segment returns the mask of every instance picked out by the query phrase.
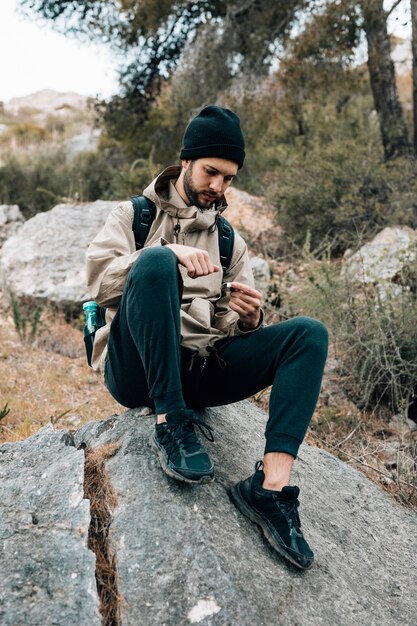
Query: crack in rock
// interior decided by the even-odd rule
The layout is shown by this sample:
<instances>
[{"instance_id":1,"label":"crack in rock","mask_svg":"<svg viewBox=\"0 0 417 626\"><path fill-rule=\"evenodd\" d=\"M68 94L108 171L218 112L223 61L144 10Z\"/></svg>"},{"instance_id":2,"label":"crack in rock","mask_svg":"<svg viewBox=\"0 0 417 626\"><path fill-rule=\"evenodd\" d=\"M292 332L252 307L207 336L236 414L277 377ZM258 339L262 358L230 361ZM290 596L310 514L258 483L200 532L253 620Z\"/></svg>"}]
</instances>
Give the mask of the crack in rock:
<instances>
[{"instance_id":1,"label":"crack in rock","mask_svg":"<svg viewBox=\"0 0 417 626\"><path fill-rule=\"evenodd\" d=\"M88 535L88 548L94 552L96 559L96 567L95 574L103 626L121 626L120 609L122 598L119 587L117 564L117 555L111 548L109 538L109 532L113 517L113 512L117 504L117 495L112 486L105 470L105 462L117 453L120 447L120 443L116 442L97 447L85 447L84 496L90 500L90 514L91 518Z\"/></svg>"}]
</instances>

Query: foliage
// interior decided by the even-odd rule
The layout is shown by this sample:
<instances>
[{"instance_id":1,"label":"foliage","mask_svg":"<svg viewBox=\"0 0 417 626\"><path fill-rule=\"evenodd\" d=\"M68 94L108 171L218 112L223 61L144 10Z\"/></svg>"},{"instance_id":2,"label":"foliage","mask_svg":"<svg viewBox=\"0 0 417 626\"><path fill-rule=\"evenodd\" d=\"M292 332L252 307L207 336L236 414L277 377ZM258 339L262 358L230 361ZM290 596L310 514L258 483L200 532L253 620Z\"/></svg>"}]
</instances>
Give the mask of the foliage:
<instances>
[{"instance_id":1,"label":"foliage","mask_svg":"<svg viewBox=\"0 0 417 626\"><path fill-rule=\"evenodd\" d=\"M49 135L49 130L33 123L27 122L21 122L9 127L6 132L1 136L2 143L10 142L14 140L18 146L24 146L30 144L43 142L47 140Z\"/></svg>"},{"instance_id":2,"label":"foliage","mask_svg":"<svg viewBox=\"0 0 417 626\"><path fill-rule=\"evenodd\" d=\"M323 262L312 265L308 276L309 284L297 295L292 298L291 307L321 319L328 327L340 366L341 382L346 391L365 409L375 410L379 407L386 406L394 413L407 414L408 407L414 402L414 396L417 390L417 310L416 273L415 268L406 267L398 280L395 289L385 290L383 298L377 286L354 284L348 275L341 276L339 264Z\"/></svg>"},{"instance_id":3,"label":"foliage","mask_svg":"<svg viewBox=\"0 0 417 626\"><path fill-rule=\"evenodd\" d=\"M289 0L284 3L273 0L250 0L243 6L235 0L182 0L178 2L171 0L156 3L149 0L116 2L70 0L64 2L56 0L20 0L21 6L30 16L34 14L53 21L56 29L105 41L123 51L124 59L120 74L121 93L110 100L97 104L97 112L103 121L109 137L122 142L129 158L135 158L134 148L143 141L142 125L147 123L149 112L167 81L179 67L185 68L184 53L198 45L199 35L206 32L210 24L215 29L218 64L223 66L227 81L218 86L217 93L239 72L266 73L280 42L287 40L300 9L310 4L310 0ZM198 66L198 82L193 86L205 84L209 72L201 54Z\"/></svg>"},{"instance_id":4,"label":"foliage","mask_svg":"<svg viewBox=\"0 0 417 626\"><path fill-rule=\"evenodd\" d=\"M30 343L34 341L38 332L45 325L41 319L42 307L19 301L13 294L10 294L12 309L12 314L15 327L20 339L24 343Z\"/></svg>"},{"instance_id":5,"label":"foliage","mask_svg":"<svg viewBox=\"0 0 417 626\"><path fill-rule=\"evenodd\" d=\"M82 201L86 201L98 199L121 199L137 193L142 193L143 189L152 181L162 167L154 163L152 151L148 158L138 156L134 161L129 162L119 144L109 141L103 141L96 152L88 152L79 154L69 166L69 175L72 182L72 196Z\"/></svg>"},{"instance_id":6,"label":"foliage","mask_svg":"<svg viewBox=\"0 0 417 626\"><path fill-rule=\"evenodd\" d=\"M141 156L139 151L136 159L128 161L122 147L118 143L104 140L97 151L79 153L75 158L70 158L62 147L45 146L28 154L6 156L0 170L0 203L9 204L18 204L27 218L39 212L48 210L65 199L84 201L93 201L97 199L119 200L142 191L161 169L161 165L154 163L152 152L149 156Z\"/></svg>"},{"instance_id":7,"label":"foliage","mask_svg":"<svg viewBox=\"0 0 417 626\"><path fill-rule=\"evenodd\" d=\"M247 140L247 158L238 183L248 191L266 196L277 212L277 220L285 229L290 240L300 247L309 233L313 249L326 237L331 240L333 254L340 254L360 237L368 237L387 225L398 223L417 227L417 218L415 196L417 189L416 164L412 158L404 158L384 163L377 121L367 83L361 82L361 73L344 71L344 85L335 79L333 88L324 82L322 91L309 94L303 104L301 121L285 94L280 91L279 75L266 80L259 94L249 92L242 101L227 102L240 113Z\"/></svg>"},{"instance_id":8,"label":"foliage","mask_svg":"<svg viewBox=\"0 0 417 626\"><path fill-rule=\"evenodd\" d=\"M10 408L8 407L8 403L6 403L0 411L0 421L6 417L10 412Z\"/></svg>"},{"instance_id":9,"label":"foliage","mask_svg":"<svg viewBox=\"0 0 417 626\"><path fill-rule=\"evenodd\" d=\"M18 204L26 216L29 217L40 211L48 210L58 203L63 196L68 194L69 188L67 174L67 158L63 148L48 147L26 155L20 156L9 154L3 158L3 163L0 169L0 202L6 204Z\"/></svg>"}]
</instances>

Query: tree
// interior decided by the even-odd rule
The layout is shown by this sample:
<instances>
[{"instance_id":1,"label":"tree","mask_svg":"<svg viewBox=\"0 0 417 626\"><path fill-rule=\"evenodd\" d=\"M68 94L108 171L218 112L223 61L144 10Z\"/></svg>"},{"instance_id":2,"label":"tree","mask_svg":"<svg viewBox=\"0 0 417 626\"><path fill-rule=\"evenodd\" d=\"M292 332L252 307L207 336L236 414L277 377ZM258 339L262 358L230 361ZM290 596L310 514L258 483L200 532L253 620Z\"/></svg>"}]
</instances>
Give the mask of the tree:
<instances>
[{"instance_id":1,"label":"tree","mask_svg":"<svg viewBox=\"0 0 417 626\"><path fill-rule=\"evenodd\" d=\"M407 135L407 129L396 86L394 66L390 54L390 41L387 30L387 21L388 13L383 8L383 0L342 0L338 2L329 2L319 11L313 10L311 19L307 22L305 28L290 47L290 53L284 64L284 80L291 85L289 92L293 100L293 108L301 135L305 132L301 103L306 93L318 88L326 91L326 85L335 81L337 77L342 75L342 83L349 78L347 71L349 67L353 68L355 59L354 53L362 41L362 32L366 37L368 52L367 64L374 105L378 115L382 143L386 159L408 154L410 148ZM342 85L340 102L349 97Z\"/></svg>"},{"instance_id":2,"label":"tree","mask_svg":"<svg viewBox=\"0 0 417 626\"><path fill-rule=\"evenodd\" d=\"M412 73L413 95L413 143L415 156L417 156L417 0L411 0L412 33Z\"/></svg>"},{"instance_id":3,"label":"tree","mask_svg":"<svg viewBox=\"0 0 417 626\"><path fill-rule=\"evenodd\" d=\"M361 0L360 5L363 18L363 26L366 36L368 47L368 66L371 86L376 110L379 118L382 141L386 159L401 155L408 154L410 148L407 135L407 129L397 91L394 66L390 54L390 42L387 30L387 14L383 7L383 0Z\"/></svg>"},{"instance_id":4,"label":"tree","mask_svg":"<svg viewBox=\"0 0 417 626\"><path fill-rule=\"evenodd\" d=\"M298 13L310 0L287 0L281 3L274 0L246 0L244 4L238 0L162 0L156 4L153 0L108 0L19 0L25 11L53 21L58 30L104 41L126 53L127 62L120 74L121 93L108 103L101 103L98 110L103 117L109 136L123 140L130 152L143 142L138 131L148 119L150 108L160 94L163 87L174 74L184 58L184 53L197 44L199 34L211 28L217 45L217 61L223 65L222 74L225 80L220 87L224 88L237 73L256 72L257 76L266 73L277 43L287 38ZM203 63L199 68L199 82L205 85L213 70ZM198 94L198 85L193 85ZM197 65L193 62L194 71Z\"/></svg>"}]
</instances>

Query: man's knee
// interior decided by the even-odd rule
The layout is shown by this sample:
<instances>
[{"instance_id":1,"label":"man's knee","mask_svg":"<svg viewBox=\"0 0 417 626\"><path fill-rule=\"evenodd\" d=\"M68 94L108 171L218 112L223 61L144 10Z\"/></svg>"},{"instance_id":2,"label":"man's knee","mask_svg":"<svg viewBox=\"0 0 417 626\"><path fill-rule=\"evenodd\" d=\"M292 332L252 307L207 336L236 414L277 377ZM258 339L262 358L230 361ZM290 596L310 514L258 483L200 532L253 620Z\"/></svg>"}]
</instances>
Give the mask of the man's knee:
<instances>
[{"instance_id":1,"label":"man's knee","mask_svg":"<svg viewBox=\"0 0 417 626\"><path fill-rule=\"evenodd\" d=\"M141 253L129 272L129 282L145 282L154 285L159 282L167 285L167 281L177 278L178 274L178 262L175 254L170 249L163 246L157 247L145 248Z\"/></svg>"},{"instance_id":2,"label":"man's knee","mask_svg":"<svg viewBox=\"0 0 417 626\"><path fill-rule=\"evenodd\" d=\"M283 342L289 341L294 346L300 342L304 350L310 348L327 356L328 340L328 332L326 326L318 320L305 316L299 316L277 324L272 327L276 329L276 336L279 349Z\"/></svg>"},{"instance_id":3,"label":"man's knee","mask_svg":"<svg viewBox=\"0 0 417 626\"><path fill-rule=\"evenodd\" d=\"M328 331L325 325L321 321L305 316L299 316L287 321L292 324L292 329L303 342L304 345L310 345L324 351L327 355L328 341Z\"/></svg>"}]
</instances>

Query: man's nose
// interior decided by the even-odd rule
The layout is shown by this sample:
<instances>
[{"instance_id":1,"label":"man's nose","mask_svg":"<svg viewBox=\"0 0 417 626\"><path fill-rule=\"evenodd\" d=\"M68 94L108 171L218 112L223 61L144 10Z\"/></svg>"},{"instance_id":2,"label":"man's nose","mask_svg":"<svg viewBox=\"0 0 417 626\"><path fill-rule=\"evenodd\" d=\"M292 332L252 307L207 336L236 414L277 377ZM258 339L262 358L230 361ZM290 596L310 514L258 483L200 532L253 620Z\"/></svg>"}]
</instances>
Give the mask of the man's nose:
<instances>
[{"instance_id":1,"label":"man's nose","mask_svg":"<svg viewBox=\"0 0 417 626\"><path fill-rule=\"evenodd\" d=\"M223 180L222 176L216 176L211 179L210 185L210 189L215 192L217 193L221 193L223 189Z\"/></svg>"}]
</instances>

